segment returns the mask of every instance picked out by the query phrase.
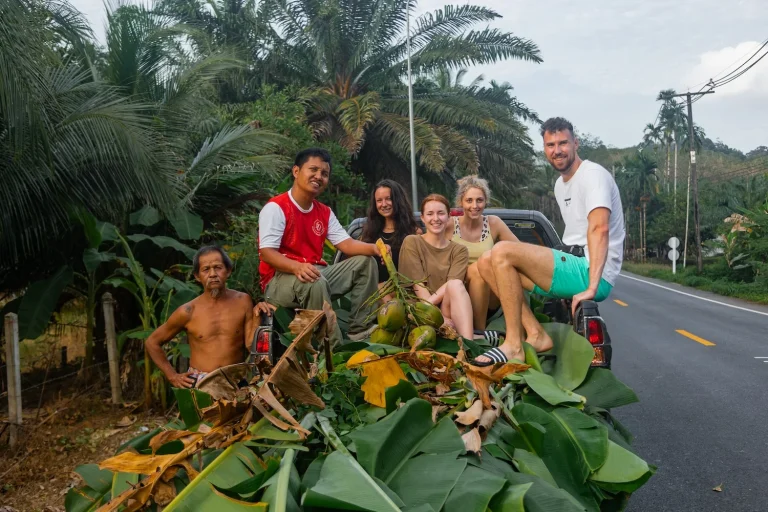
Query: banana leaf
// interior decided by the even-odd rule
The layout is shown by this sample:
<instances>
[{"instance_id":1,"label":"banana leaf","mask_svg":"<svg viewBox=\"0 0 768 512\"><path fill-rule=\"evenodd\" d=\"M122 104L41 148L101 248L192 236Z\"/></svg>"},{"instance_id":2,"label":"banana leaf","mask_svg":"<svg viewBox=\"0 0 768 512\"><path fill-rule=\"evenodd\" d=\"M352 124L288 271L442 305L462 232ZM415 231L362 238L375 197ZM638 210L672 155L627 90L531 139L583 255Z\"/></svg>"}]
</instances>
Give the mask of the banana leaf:
<instances>
[{"instance_id":1,"label":"banana leaf","mask_svg":"<svg viewBox=\"0 0 768 512\"><path fill-rule=\"evenodd\" d=\"M467 466L457 483L451 491L444 505L443 512L485 512L488 508L491 501L506 485L507 481L499 476L490 474L488 472L472 466ZM506 503L502 510L512 510L510 503ZM522 501L523 493L519 495L520 506L519 510L522 511Z\"/></svg>"},{"instance_id":2,"label":"banana leaf","mask_svg":"<svg viewBox=\"0 0 768 512\"><path fill-rule=\"evenodd\" d=\"M539 456L544 462L560 488L564 489L580 502L585 509L591 512L600 509L586 481L590 473L589 468L578 447L559 421L552 414L530 404L520 403L512 409L511 414L519 424L520 434L525 444L524 448Z\"/></svg>"},{"instance_id":3,"label":"banana leaf","mask_svg":"<svg viewBox=\"0 0 768 512\"><path fill-rule=\"evenodd\" d=\"M197 215L186 210L176 210L169 215L168 219L171 224L180 238L184 240L198 240L202 234L204 224L202 218Z\"/></svg>"},{"instance_id":4,"label":"banana leaf","mask_svg":"<svg viewBox=\"0 0 768 512\"><path fill-rule=\"evenodd\" d=\"M149 205L146 205L139 210L130 214L129 221L131 225L153 226L155 224L160 221L160 216L158 211L153 207Z\"/></svg>"},{"instance_id":5,"label":"banana leaf","mask_svg":"<svg viewBox=\"0 0 768 512\"><path fill-rule=\"evenodd\" d=\"M38 281L29 286L20 303L18 311L19 329L19 340L34 339L45 333L60 296L66 286L72 283L74 275L73 269L68 266L61 266L53 275L46 279Z\"/></svg>"},{"instance_id":6,"label":"banana leaf","mask_svg":"<svg viewBox=\"0 0 768 512\"><path fill-rule=\"evenodd\" d=\"M295 451L289 448L281 460L279 469L268 481L263 484L265 490L262 498L262 502L268 504L270 512L302 512L299 503L299 496L301 485L300 477L294 465Z\"/></svg>"},{"instance_id":7,"label":"banana leaf","mask_svg":"<svg viewBox=\"0 0 768 512\"><path fill-rule=\"evenodd\" d=\"M400 497L407 507L430 506L436 511L442 508L448 496L466 467L466 460L456 458L465 451L464 444L458 431L450 418L445 418L436 424L431 420L432 408L427 401L420 399L411 399L402 407L379 422L350 433L350 438L354 441L357 452L357 460L369 475L379 479Z\"/></svg>"},{"instance_id":8,"label":"banana leaf","mask_svg":"<svg viewBox=\"0 0 768 512\"><path fill-rule=\"evenodd\" d=\"M242 443L234 443L226 449L212 462L174 498L163 511L167 512L180 511L189 512L201 510L215 510L219 512L255 511L259 510L267 512L269 506L265 503L257 504L234 499L220 492L216 488L230 488L234 484L245 481L252 477L260 466L259 461L255 454Z\"/></svg>"},{"instance_id":9,"label":"banana leaf","mask_svg":"<svg viewBox=\"0 0 768 512\"><path fill-rule=\"evenodd\" d=\"M574 443L583 458L586 462L590 472L595 472L605 463L608 456L608 431L606 427L582 412L572 408L562 408L552 410L552 416L558 421Z\"/></svg>"},{"instance_id":10,"label":"banana leaf","mask_svg":"<svg viewBox=\"0 0 768 512\"><path fill-rule=\"evenodd\" d=\"M526 384L538 395L551 405L569 404L580 405L584 403L586 399L580 395L574 393L561 386L553 377L544 373L535 370L531 368L525 371L521 374L525 379Z\"/></svg>"},{"instance_id":11,"label":"banana leaf","mask_svg":"<svg viewBox=\"0 0 768 512\"><path fill-rule=\"evenodd\" d=\"M196 252L195 250L187 246L172 238L165 236L156 236L152 237L144 234L135 234L126 236L127 239L137 243L148 240L150 241L160 248L172 248L186 255L189 259L193 258Z\"/></svg>"},{"instance_id":12,"label":"banana leaf","mask_svg":"<svg viewBox=\"0 0 768 512\"><path fill-rule=\"evenodd\" d=\"M552 350L556 357L554 367L551 375L559 385L568 390L573 390L584 381L594 356L594 350L591 344L582 336L576 333L570 325L552 322L541 325L553 340L554 346Z\"/></svg>"},{"instance_id":13,"label":"banana leaf","mask_svg":"<svg viewBox=\"0 0 768 512\"><path fill-rule=\"evenodd\" d=\"M609 491L622 491L630 493L635 491L647 481L653 474L656 468L649 465L636 455L609 440L607 459L597 472L590 476L590 480L594 482L600 487Z\"/></svg>"},{"instance_id":14,"label":"banana leaf","mask_svg":"<svg viewBox=\"0 0 768 512\"><path fill-rule=\"evenodd\" d=\"M108 470L100 470L97 464L88 464L79 466L74 470L83 479L85 486L78 488L73 488L68 491L65 498L65 507L68 512L78 512L93 511L99 508L101 504L109 500L111 496L112 486L113 472Z\"/></svg>"},{"instance_id":15,"label":"banana leaf","mask_svg":"<svg viewBox=\"0 0 768 512\"><path fill-rule=\"evenodd\" d=\"M591 368L588 373L586 378L582 384L574 391L587 398L587 405L607 409L631 404L640 401L634 391L619 380L612 371L602 368Z\"/></svg>"}]
</instances>

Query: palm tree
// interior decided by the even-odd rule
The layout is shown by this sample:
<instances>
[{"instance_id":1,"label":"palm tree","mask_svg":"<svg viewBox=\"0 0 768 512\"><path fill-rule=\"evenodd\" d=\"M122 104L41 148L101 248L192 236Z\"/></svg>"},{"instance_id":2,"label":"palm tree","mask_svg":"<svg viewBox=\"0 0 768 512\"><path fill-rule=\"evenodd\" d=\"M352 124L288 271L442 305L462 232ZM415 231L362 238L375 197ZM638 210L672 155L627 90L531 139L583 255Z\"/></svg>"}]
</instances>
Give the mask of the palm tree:
<instances>
[{"instance_id":1,"label":"palm tree","mask_svg":"<svg viewBox=\"0 0 768 512\"><path fill-rule=\"evenodd\" d=\"M640 215L640 221L638 225L640 229L640 242L641 248L645 249L645 233L646 219L645 214L648 201L658 193L657 162L646 153L638 152L638 153L625 157L617 174L616 179L622 198L622 203L625 208L625 217L629 219L631 210L635 205L639 207Z\"/></svg>"},{"instance_id":2,"label":"palm tree","mask_svg":"<svg viewBox=\"0 0 768 512\"><path fill-rule=\"evenodd\" d=\"M353 165L373 179L384 174L404 177L408 176L409 134L407 90L403 81L406 71L406 39L404 33L406 18L414 7L414 2L362 0L338 4L329 0L266 0L269 4L268 18L277 25L269 37L270 51L262 64L266 79L309 87L313 91L304 97L312 126L318 136L338 141L355 157ZM447 170L459 174L485 169L500 174L519 174L531 166L532 146L523 122L525 109L509 93L509 87L480 87L476 85L445 90L414 90L416 149L420 168L435 172ZM474 24L499 18L498 14L484 7L464 5L457 7L449 6L417 18L412 33L412 63L415 74L424 76L437 70L498 61L511 58L541 63L538 47L532 42L495 29L467 31Z\"/></svg>"},{"instance_id":3,"label":"palm tree","mask_svg":"<svg viewBox=\"0 0 768 512\"><path fill-rule=\"evenodd\" d=\"M105 78L128 94L148 102L155 117L155 126L167 148L175 172L174 182L183 195L176 206L180 208L190 207L203 214L220 208L223 204L235 206L260 186L265 177L273 176L285 167L286 161L273 154L282 138L273 133L249 126L224 123L217 112L218 86L235 71L244 68L244 62L235 57L235 51L226 49L212 50L204 55L178 44L180 35L186 37L189 32L188 27L178 25L169 17L141 6L125 5L108 12L107 45L103 57ZM193 31L198 43L206 37Z\"/></svg>"},{"instance_id":4,"label":"palm tree","mask_svg":"<svg viewBox=\"0 0 768 512\"><path fill-rule=\"evenodd\" d=\"M17 0L10 0L0 5L0 68L4 77L0 82L0 173L4 180L0 192L0 257L4 267L16 265L22 258L33 256L71 229L73 219L86 210L99 218L112 219L137 202L155 204L161 209L179 199L173 185L173 167L156 164L168 161L153 128L145 104L130 102L119 90L93 78L75 62L65 64L59 56L75 48L83 48L90 34L82 17L68 5L56 2L30 4ZM54 40L61 51L54 51Z\"/></svg>"}]
</instances>

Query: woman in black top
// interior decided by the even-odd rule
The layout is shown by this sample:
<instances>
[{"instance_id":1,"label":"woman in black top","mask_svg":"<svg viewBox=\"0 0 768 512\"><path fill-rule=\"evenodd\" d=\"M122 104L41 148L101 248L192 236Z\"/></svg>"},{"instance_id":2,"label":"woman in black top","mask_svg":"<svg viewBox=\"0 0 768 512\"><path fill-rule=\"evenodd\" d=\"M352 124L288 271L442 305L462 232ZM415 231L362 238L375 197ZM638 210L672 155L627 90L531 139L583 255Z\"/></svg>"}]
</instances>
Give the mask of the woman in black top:
<instances>
[{"instance_id":1,"label":"woman in black top","mask_svg":"<svg viewBox=\"0 0 768 512\"><path fill-rule=\"evenodd\" d=\"M367 220L361 236L361 240L370 243L375 243L378 238L391 247L391 254L396 268L403 239L407 236L422 233L413 215L413 209L402 186L391 179L385 179L377 183L372 194L367 216ZM381 260L377 259L379 270L379 287L389 279L389 273Z\"/></svg>"}]
</instances>

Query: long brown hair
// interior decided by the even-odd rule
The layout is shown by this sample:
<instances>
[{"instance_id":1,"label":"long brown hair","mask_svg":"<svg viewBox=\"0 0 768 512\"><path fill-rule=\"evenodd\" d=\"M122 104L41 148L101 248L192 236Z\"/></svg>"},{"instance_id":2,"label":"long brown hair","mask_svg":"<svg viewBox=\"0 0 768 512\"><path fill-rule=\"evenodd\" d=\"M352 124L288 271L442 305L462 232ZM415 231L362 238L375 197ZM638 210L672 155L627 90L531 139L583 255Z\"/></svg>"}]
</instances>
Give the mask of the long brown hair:
<instances>
[{"instance_id":1,"label":"long brown hair","mask_svg":"<svg viewBox=\"0 0 768 512\"><path fill-rule=\"evenodd\" d=\"M418 225L414 217L411 204L402 186L393 180L385 179L378 182L372 192L365 225L362 233L361 240L373 244L383 231L386 220L378 211L376 205L375 192L380 188L390 188L393 210L393 217L395 225L394 239L391 244L398 247L406 236L417 233Z\"/></svg>"}]
</instances>

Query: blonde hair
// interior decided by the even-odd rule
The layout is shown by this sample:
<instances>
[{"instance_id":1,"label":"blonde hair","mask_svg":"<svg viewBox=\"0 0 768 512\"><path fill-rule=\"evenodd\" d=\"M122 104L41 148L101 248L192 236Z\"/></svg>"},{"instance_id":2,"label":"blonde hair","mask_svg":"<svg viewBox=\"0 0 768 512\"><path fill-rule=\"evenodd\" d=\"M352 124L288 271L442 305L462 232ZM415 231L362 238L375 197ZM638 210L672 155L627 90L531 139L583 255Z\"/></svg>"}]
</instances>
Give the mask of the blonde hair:
<instances>
[{"instance_id":1,"label":"blonde hair","mask_svg":"<svg viewBox=\"0 0 768 512\"><path fill-rule=\"evenodd\" d=\"M473 188L477 188L481 190L485 196L486 204L490 202L491 198L491 192L487 180L481 178L477 175L469 175L457 180L458 188L455 200L456 207L462 207L462 199L469 189Z\"/></svg>"}]
</instances>

